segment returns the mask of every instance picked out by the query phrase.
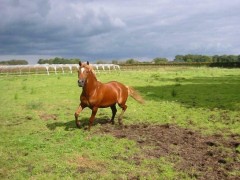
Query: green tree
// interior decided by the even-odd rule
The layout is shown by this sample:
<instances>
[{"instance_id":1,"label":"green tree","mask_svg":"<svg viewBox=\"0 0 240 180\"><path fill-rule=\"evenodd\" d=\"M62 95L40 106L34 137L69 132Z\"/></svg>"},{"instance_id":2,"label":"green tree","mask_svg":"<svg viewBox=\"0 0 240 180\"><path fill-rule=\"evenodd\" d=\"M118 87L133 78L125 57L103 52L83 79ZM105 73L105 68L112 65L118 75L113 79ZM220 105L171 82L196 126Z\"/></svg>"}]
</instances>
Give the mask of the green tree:
<instances>
[{"instance_id":1,"label":"green tree","mask_svg":"<svg viewBox=\"0 0 240 180\"><path fill-rule=\"evenodd\" d=\"M7 61L1 61L0 64L5 65L27 65L28 63L28 61L24 60L11 60Z\"/></svg>"},{"instance_id":2,"label":"green tree","mask_svg":"<svg viewBox=\"0 0 240 180\"><path fill-rule=\"evenodd\" d=\"M189 62L187 63L194 62L213 62L211 61L216 60L216 57L212 58L211 56L202 55L198 55L188 54L186 55L179 55L175 56L174 62Z\"/></svg>"},{"instance_id":3,"label":"green tree","mask_svg":"<svg viewBox=\"0 0 240 180\"><path fill-rule=\"evenodd\" d=\"M218 62L219 60L219 56L218 55L214 55L212 58L212 62Z\"/></svg>"},{"instance_id":4,"label":"green tree","mask_svg":"<svg viewBox=\"0 0 240 180\"><path fill-rule=\"evenodd\" d=\"M53 59L39 59L38 64L78 64L80 60L80 59L77 58L73 59L68 59L56 57Z\"/></svg>"},{"instance_id":5,"label":"green tree","mask_svg":"<svg viewBox=\"0 0 240 180\"><path fill-rule=\"evenodd\" d=\"M232 55L230 55L228 56L229 62L237 62L238 60L238 56Z\"/></svg>"},{"instance_id":6,"label":"green tree","mask_svg":"<svg viewBox=\"0 0 240 180\"><path fill-rule=\"evenodd\" d=\"M118 64L118 61L116 60L112 60L112 64Z\"/></svg>"},{"instance_id":7,"label":"green tree","mask_svg":"<svg viewBox=\"0 0 240 180\"><path fill-rule=\"evenodd\" d=\"M136 60L132 59L128 59L127 61L126 59L126 64L135 64L140 63Z\"/></svg>"},{"instance_id":8,"label":"green tree","mask_svg":"<svg viewBox=\"0 0 240 180\"><path fill-rule=\"evenodd\" d=\"M175 62L184 62L184 56L182 55L176 55L174 61Z\"/></svg>"},{"instance_id":9,"label":"green tree","mask_svg":"<svg viewBox=\"0 0 240 180\"><path fill-rule=\"evenodd\" d=\"M106 64L106 62L102 60L98 60L97 59L96 64Z\"/></svg>"},{"instance_id":10,"label":"green tree","mask_svg":"<svg viewBox=\"0 0 240 180\"><path fill-rule=\"evenodd\" d=\"M154 58L153 61L155 64L167 63L168 61L168 59L166 58L156 57L158 58Z\"/></svg>"}]
</instances>

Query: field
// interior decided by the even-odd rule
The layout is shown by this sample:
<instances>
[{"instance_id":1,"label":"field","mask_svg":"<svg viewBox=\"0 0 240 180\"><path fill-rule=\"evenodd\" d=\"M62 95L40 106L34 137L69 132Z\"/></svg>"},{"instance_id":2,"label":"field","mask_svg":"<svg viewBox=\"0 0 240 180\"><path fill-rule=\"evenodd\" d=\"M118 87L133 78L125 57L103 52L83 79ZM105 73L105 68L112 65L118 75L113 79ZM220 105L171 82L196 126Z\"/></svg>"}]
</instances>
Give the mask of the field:
<instances>
[{"instance_id":1,"label":"field","mask_svg":"<svg viewBox=\"0 0 240 180\"><path fill-rule=\"evenodd\" d=\"M82 129L75 128L74 113L79 103L79 95L82 89L77 86L77 76L76 72L72 74L30 75L17 76L0 75L0 100L1 104L0 113L0 179L83 179L237 179L240 175L240 69L167 67L144 70L133 70L104 72L96 74L99 81L105 82L116 80L133 87L140 92L146 101L144 105L139 104L130 97L127 102L128 108L123 119L124 126L120 127L117 123L113 125L107 123L111 116L110 108L99 110L92 128L90 132L86 130L91 111L86 108L80 115ZM117 115L120 111L119 107Z\"/></svg>"}]
</instances>

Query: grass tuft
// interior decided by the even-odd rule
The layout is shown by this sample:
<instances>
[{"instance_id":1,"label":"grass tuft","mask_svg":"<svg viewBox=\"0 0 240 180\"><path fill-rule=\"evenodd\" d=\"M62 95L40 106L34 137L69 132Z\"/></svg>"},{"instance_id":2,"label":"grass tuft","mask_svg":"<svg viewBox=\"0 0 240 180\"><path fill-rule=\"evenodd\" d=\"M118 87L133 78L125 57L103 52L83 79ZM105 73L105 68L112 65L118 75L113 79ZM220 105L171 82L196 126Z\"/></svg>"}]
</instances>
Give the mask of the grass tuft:
<instances>
[{"instance_id":1,"label":"grass tuft","mask_svg":"<svg viewBox=\"0 0 240 180\"><path fill-rule=\"evenodd\" d=\"M176 97L177 95L177 91L174 89L172 89L171 93L172 97Z\"/></svg>"},{"instance_id":2,"label":"grass tuft","mask_svg":"<svg viewBox=\"0 0 240 180\"><path fill-rule=\"evenodd\" d=\"M42 109L43 105L43 103L39 101L30 101L29 104L28 102L26 106L28 110L38 110Z\"/></svg>"}]
</instances>

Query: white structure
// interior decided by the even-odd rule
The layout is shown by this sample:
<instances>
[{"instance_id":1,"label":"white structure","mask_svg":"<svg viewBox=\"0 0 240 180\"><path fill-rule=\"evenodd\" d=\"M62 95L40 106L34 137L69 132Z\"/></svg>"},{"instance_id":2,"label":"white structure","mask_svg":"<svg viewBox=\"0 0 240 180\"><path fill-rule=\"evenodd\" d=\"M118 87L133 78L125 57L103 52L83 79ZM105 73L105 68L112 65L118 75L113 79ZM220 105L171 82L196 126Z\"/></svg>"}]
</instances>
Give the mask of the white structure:
<instances>
[{"instance_id":1,"label":"white structure","mask_svg":"<svg viewBox=\"0 0 240 180\"><path fill-rule=\"evenodd\" d=\"M30 73L30 71L35 71L33 72L37 73L40 71L47 71L45 72L49 75L50 74L50 70L53 69L55 73L56 74L57 74L57 70L61 69L59 70L64 74L68 69L71 74L72 74L74 67L76 70L80 67L79 66L78 64L38 64L34 65L0 65L0 74L5 73L17 73L22 74L23 72L27 73L26 72ZM109 70L120 70L120 66L119 65L111 64L90 64L93 66L94 70L97 70L97 72L101 72L98 70L104 70L102 71Z\"/></svg>"}]
</instances>

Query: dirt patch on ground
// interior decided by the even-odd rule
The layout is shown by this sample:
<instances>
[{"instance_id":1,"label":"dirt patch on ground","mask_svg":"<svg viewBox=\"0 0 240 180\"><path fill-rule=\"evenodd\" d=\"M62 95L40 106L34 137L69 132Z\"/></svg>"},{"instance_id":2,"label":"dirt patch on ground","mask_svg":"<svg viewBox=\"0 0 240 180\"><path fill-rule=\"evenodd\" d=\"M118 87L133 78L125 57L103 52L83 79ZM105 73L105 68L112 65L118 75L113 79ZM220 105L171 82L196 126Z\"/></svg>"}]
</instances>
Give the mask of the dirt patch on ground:
<instances>
[{"instance_id":1,"label":"dirt patch on ground","mask_svg":"<svg viewBox=\"0 0 240 180\"><path fill-rule=\"evenodd\" d=\"M73 159L71 159L67 162L71 165L73 165L77 166L77 172L75 173L92 173L90 172L101 173L103 171L105 171L105 167L104 163L94 161L89 159L90 158L79 156L81 157L77 157Z\"/></svg>"},{"instance_id":2,"label":"dirt patch on ground","mask_svg":"<svg viewBox=\"0 0 240 180\"><path fill-rule=\"evenodd\" d=\"M240 163L239 161L240 155L237 149L240 143L240 134L233 134L228 137L223 137L222 135L204 136L198 132L194 131L174 125L153 125L143 124L126 126L122 129L117 126L114 126L107 124L101 126L100 132L104 134L111 134L117 138L127 138L136 141L142 151L143 156L137 157L139 156L133 157L137 164L141 164L142 158L154 158L165 157L174 163L176 169L188 173L190 177L198 179L237 179L240 168Z\"/></svg>"},{"instance_id":3,"label":"dirt patch on ground","mask_svg":"<svg viewBox=\"0 0 240 180\"><path fill-rule=\"evenodd\" d=\"M39 116L41 120L47 121L50 120L57 120L57 115L53 114L40 114Z\"/></svg>"}]
</instances>

